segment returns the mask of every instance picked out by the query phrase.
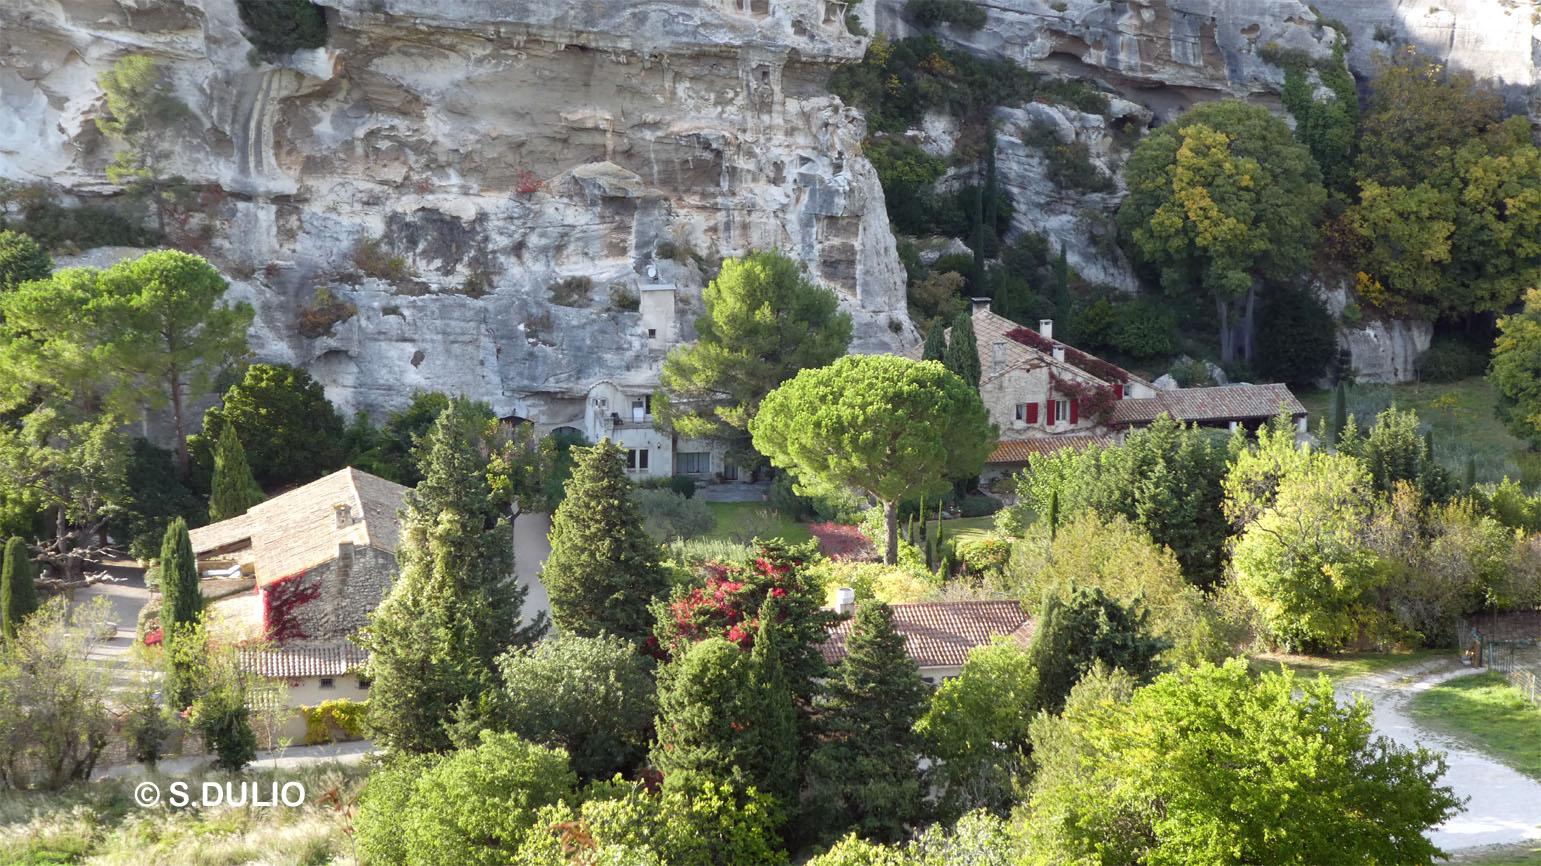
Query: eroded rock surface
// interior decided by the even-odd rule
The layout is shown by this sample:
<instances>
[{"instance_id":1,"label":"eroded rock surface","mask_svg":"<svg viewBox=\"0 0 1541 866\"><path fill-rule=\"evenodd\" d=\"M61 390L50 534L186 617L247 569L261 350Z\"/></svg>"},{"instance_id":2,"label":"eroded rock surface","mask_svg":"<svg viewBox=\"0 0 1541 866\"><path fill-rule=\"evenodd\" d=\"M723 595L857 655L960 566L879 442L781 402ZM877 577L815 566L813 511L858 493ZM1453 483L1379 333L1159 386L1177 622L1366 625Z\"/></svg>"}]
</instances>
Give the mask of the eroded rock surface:
<instances>
[{"instance_id":1,"label":"eroded rock surface","mask_svg":"<svg viewBox=\"0 0 1541 866\"><path fill-rule=\"evenodd\" d=\"M0 14L0 178L54 183L82 196L111 193L104 171L113 151L91 122L103 105L96 77L125 54L148 53L167 70L190 114L176 125L174 169L192 181L211 220L174 227L230 275L236 292L258 308L254 345L260 357L308 366L345 410L398 407L414 388L439 388L492 401L500 411L532 417L547 403L581 397L596 381L643 382L654 376L668 341L651 338L631 301L645 285L677 285L674 321L657 331L687 339L700 308L701 260L767 247L787 249L837 292L857 319L857 350L893 349L916 338L905 311L903 281L875 174L860 154L863 118L826 93L825 80L834 65L861 57L866 40L849 31L842 4L815 0L718 0L620 3L591 0L328 0L329 45L272 63L258 58L243 35L233 0L9 0ZM352 313L307 333L299 322L313 307L320 286ZM586 288L553 304L551 286L571 277Z\"/></svg>"}]
</instances>

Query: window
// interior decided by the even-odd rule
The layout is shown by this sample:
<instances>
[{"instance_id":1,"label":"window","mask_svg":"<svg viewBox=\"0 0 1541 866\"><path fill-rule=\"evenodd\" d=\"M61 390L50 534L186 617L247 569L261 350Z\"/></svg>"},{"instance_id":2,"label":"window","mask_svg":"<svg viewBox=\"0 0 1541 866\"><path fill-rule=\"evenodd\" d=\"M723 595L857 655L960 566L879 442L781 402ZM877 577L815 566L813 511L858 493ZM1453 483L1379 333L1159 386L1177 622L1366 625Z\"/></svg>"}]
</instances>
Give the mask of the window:
<instances>
[{"instance_id":1,"label":"window","mask_svg":"<svg viewBox=\"0 0 1541 866\"><path fill-rule=\"evenodd\" d=\"M1016 405L1015 414L1016 421L1031 425L1038 423L1039 407L1037 402L1021 403Z\"/></svg>"},{"instance_id":2,"label":"window","mask_svg":"<svg viewBox=\"0 0 1541 866\"><path fill-rule=\"evenodd\" d=\"M648 328L647 331L647 335L649 339L656 339L657 335L657 328Z\"/></svg>"},{"instance_id":3,"label":"window","mask_svg":"<svg viewBox=\"0 0 1541 866\"><path fill-rule=\"evenodd\" d=\"M1056 399L1054 402L1054 408L1053 417L1059 422L1070 422L1070 401L1067 399Z\"/></svg>"},{"instance_id":4,"label":"window","mask_svg":"<svg viewBox=\"0 0 1541 866\"><path fill-rule=\"evenodd\" d=\"M710 472L710 456L708 452L679 452L676 456L676 474L701 475Z\"/></svg>"},{"instance_id":5,"label":"window","mask_svg":"<svg viewBox=\"0 0 1541 866\"><path fill-rule=\"evenodd\" d=\"M335 687L334 679L330 677L324 677L320 679L319 686L322 689L331 689Z\"/></svg>"},{"instance_id":6,"label":"window","mask_svg":"<svg viewBox=\"0 0 1541 866\"><path fill-rule=\"evenodd\" d=\"M646 449L628 449L627 454L627 470L645 470L649 468L649 451Z\"/></svg>"},{"instance_id":7,"label":"window","mask_svg":"<svg viewBox=\"0 0 1541 866\"><path fill-rule=\"evenodd\" d=\"M1025 403L1017 403L1015 409L1015 420L1019 422L1026 422L1027 404Z\"/></svg>"}]
</instances>

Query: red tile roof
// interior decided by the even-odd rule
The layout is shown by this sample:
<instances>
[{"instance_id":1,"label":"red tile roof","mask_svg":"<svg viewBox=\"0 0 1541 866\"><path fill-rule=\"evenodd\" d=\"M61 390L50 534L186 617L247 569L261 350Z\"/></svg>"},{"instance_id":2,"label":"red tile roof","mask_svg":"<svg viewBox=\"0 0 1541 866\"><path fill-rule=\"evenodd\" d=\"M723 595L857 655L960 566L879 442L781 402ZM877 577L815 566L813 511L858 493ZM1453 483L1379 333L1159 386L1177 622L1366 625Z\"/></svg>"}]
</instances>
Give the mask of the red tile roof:
<instances>
[{"instance_id":1,"label":"red tile roof","mask_svg":"<svg viewBox=\"0 0 1541 866\"><path fill-rule=\"evenodd\" d=\"M907 654L922 668L962 666L972 648L988 644L998 636L1012 636L1024 642L1031 636L1033 623L1018 601L965 601L961 602L928 602L891 605L896 627L905 638ZM845 658L845 643L850 634L852 619L847 619L830 629L829 639L821 647L825 660L833 665Z\"/></svg>"},{"instance_id":2,"label":"red tile roof","mask_svg":"<svg viewBox=\"0 0 1541 866\"><path fill-rule=\"evenodd\" d=\"M1049 454L1066 449L1082 450L1091 447L1110 447L1116 444L1112 438L1094 434L1078 434L1074 435L1044 436L1015 440L999 440L985 463L989 464L1026 464L1032 456Z\"/></svg>"},{"instance_id":3,"label":"red tile roof","mask_svg":"<svg viewBox=\"0 0 1541 866\"><path fill-rule=\"evenodd\" d=\"M1110 422L1116 425L1149 423L1164 413L1181 422L1211 422L1268 419L1283 411L1296 418L1305 415L1307 410L1284 384L1237 384L1214 387L1181 389L1159 392L1155 397L1125 399L1115 402Z\"/></svg>"},{"instance_id":4,"label":"red tile roof","mask_svg":"<svg viewBox=\"0 0 1541 866\"><path fill-rule=\"evenodd\" d=\"M369 654L347 641L303 646L287 646L281 649L241 650L239 660L242 668L262 676L279 679L340 676L360 668Z\"/></svg>"}]
</instances>

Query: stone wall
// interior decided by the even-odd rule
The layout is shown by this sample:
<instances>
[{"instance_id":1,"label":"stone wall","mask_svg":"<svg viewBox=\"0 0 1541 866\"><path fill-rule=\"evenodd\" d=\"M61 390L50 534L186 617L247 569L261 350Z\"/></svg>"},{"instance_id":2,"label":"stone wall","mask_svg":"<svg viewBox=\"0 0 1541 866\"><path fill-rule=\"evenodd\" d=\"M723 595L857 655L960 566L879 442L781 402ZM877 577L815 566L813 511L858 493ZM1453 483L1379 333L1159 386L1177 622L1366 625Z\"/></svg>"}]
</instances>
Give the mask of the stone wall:
<instances>
[{"instance_id":1,"label":"stone wall","mask_svg":"<svg viewBox=\"0 0 1541 866\"><path fill-rule=\"evenodd\" d=\"M369 616L382 600L397 576L397 564L395 554L369 547L352 547L350 551L340 552L337 559L281 582L293 586L306 594L314 593L314 597L291 608L292 621L301 634L285 643L321 642L330 643L350 638L368 622ZM269 582L262 587L264 613L277 595Z\"/></svg>"}]
</instances>

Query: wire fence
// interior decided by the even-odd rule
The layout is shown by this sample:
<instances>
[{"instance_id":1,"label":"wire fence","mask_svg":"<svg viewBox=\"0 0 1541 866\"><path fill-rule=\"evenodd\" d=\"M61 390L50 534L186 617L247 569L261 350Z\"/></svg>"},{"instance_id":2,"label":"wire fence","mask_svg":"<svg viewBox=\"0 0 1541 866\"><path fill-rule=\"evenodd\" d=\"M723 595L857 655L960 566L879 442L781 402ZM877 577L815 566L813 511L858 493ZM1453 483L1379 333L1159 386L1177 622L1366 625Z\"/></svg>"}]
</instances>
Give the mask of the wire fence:
<instances>
[{"instance_id":1,"label":"wire fence","mask_svg":"<svg viewBox=\"0 0 1541 866\"><path fill-rule=\"evenodd\" d=\"M1484 646L1484 662L1491 670L1502 673L1507 681L1514 687L1533 705L1541 706L1541 645L1535 640L1496 640L1486 642Z\"/></svg>"}]
</instances>

